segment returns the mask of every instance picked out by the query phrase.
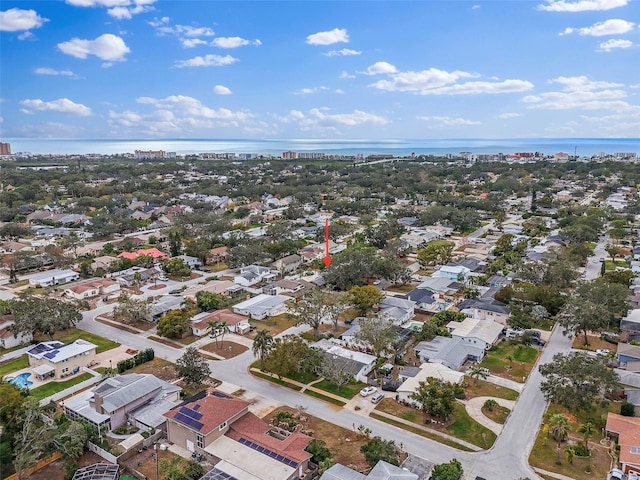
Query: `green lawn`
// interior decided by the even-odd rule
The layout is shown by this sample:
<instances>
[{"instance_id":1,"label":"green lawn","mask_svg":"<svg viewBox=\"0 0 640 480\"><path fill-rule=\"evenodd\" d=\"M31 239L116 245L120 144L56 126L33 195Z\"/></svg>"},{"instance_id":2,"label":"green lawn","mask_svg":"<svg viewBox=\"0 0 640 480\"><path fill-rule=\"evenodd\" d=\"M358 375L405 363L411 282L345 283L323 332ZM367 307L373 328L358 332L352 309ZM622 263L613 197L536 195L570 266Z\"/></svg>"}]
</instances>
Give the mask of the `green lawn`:
<instances>
[{"instance_id":1,"label":"green lawn","mask_svg":"<svg viewBox=\"0 0 640 480\"><path fill-rule=\"evenodd\" d=\"M480 379L476 380L475 378L471 379L469 376L465 377L465 382L467 385L465 388L466 399L482 396L486 396L502 398L508 400L516 400L518 396L518 392L515 391L508 388L499 386Z\"/></svg>"},{"instance_id":2,"label":"green lawn","mask_svg":"<svg viewBox=\"0 0 640 480\"><path fill-rule=\"evenodd\" d=\"M81 338L97 345L96 353L100 353L120 346L120 344L105 338L93 334L76 328L58 332L56 333L53 338L64 343L69 343Z\"/></svg>"},{"instance_id":3,"label":"green lawn","mask_svg":"<svg viewBox=\"0 0 640 480\"><path fill-rule=\"evenodd\" d=\"M305 394L322 400L339 406L344 406L346 402L345 402L323 395L320 393L310 390L306 389L303 393Z\"/></svg>"},{"instance_id":4,"label":"green lawn","mask_svg":"<svg viewBox=\"0 0 640 480\"><path fill-rule=\"evenodd\" d=\"M0 377L4 377L6 375L11 373L28 367L29 365L28 359L27 355L23 355L15 359L0 364Z\"/></svg>"},{"instance_id":5,"label":"green lawn","mask_svg":"<svg viewBox=\"0 0 640 480\"><path fill-rule=\"evenodd\" d=\"M460 404L456 404L452 416L456 419L453 423L446 427L446 432L460 439L481 447L485 449L491 447L497 438L495 433L476 422L467 414L464 406Z\"/></svg>"},{"instance_id":6,"label":"green lawn","mask_svg":"<svg viewBox=\"0 0 640 480\"><path fill-rule=\"evenodd\" d=\"M358 383L348 384L343 386L339 389L333 384L326 380L313 384L313 387L326 391L347 399L351 399L360 392L360 390L367 385L363 383Z\"/></svg>"},{"instance_id":7,"label":"green lawn","mask_svg":"<svg viewBox=\"0 0 640 480\"><path fill-rule=\"evenodd\" d=\"M300 391L301 387L298 386L279 379L276 377L272 377L264 373L255 371L251 371L250 373L255 376L279 385L289 388L293 390Z\"/></svg>"},{"instance_id":8,"label":"green lawn","mask_svg":"<svg viewBox=\"0 0 640 480\"><path fill-rule=\"evenodd\" d=\"M30 396L39 400L59 392L88 379L92 378L92 375L88 373L84 373L68 380L60 382L53 382L53 381L39 387L30 390Z\"/></svg>"},{"instance_id":9,"label":"green lawn","mask_svg":"<svg viewBox=\"0 0 640 480\"><path fill-rule=\"evenodd\" d=\"M493 373L519 382L523 382L523 377L528 376L537 358L539 351L534 347L511 343L510 341L503 341L490 349L483 360L480 366L488 368Z\"/></svg>"}]
</instances>

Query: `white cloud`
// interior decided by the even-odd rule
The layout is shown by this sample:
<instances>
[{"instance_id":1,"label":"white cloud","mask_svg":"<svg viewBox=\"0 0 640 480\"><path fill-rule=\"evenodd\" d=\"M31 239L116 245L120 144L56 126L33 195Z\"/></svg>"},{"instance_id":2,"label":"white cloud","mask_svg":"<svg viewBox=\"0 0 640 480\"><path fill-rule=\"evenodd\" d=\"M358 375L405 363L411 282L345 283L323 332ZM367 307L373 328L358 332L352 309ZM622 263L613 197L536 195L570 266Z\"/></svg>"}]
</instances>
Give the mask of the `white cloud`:
<instances>
[{"instance_id":1,"label":"white cloud","mask_svg":"<svg viewBox=\"0 0 640 480\"><path fill-rule=\"evenodd\" d=\"M343 70L339 76L339 78L344 79L352 79L356 78L356 76L348 73L344 71Z\"/></svg>"},{"instance_id":2,"label":"white cloud","mask_svg":"<svg viewBox=\"0 0 640 480\"><path fill-rule=\"evenodd\" d=\"M529 104L528 109L559 110L577 109L590 110L612 110L619 112L634 110L640 107L630 104L624 100L627 96L626 92L620 88L623 84L590 80L585 76L577 77L560 77L553 79L548 83L562 85L561 90L526 96L522 100Z\"/></svg>"},{"instance_id":3,"label":"white cloud","mask_svg":"<svg viewBox=\"0 0 640 480\"><path fill-rule=\"evenodd\" d=\"M604 42L600 43L599 47L599 51L609 52L614 49L625 49L633 47L633 42L628 40L620 39L611 39Z\"/></svg>"},{"instance_id":4,"label":"white cloud","mask_svg":"<svg viewBox=\"0 0 640 480\"><path fill-rule=\"evenodd\" d=\"M190 59L178 61L174 64L176 68L191 67L199 67L220 66L229 65L235 63L240 60L230 55L223 56L208 54L204 56L198 56Z\"/></svg>"},{"instance_id":5,"label":"white cloud","mask_svg":"<svg viewBox=\"0 0 640 480\"><path fill-rule=\"evenodd\" d=\"M336 114L326 113L330 110L325 107L311 109L306 114L298 110L291 110L288 116L284 118L279 119L285 123L292 122L296 122L302 131L315 131L322 130L329 131L333 133L340 133L339 127L351 127L365 124L384 125L390 122L388 119L382 116L370 113L360 110L355 110L350 113L344 113Z\"/></svg>"},{"instance_id":6,"label":"white cloud","mask_svg":"<svg viewBox=\"0 0 640 480\"><path fill-rule=\"evenodd\" d=\"M236 48L252 44L258 46L263 43L257 39L253 41L248 40L241 37L236 36L234 37L219 37L214 39L211 43L211 45L217 47L227 49Z\"/></svg>"},{"instance_id":7,"label":"white cloud","mask_svg":"<svg viewBox=\"0 0 640 480\"><path fill-rule=\"evenodd\" d=\"M8 10L0 12L0 31L6 31L11 32L27 30L41 27L44 23L50 21L46 18L42 17L34 10L25 10L17 8L13 8Z\"/></svg>"},{"instance_id":8,"label":"white cloud","mask_svg":"<svg viewBox=\"0 0 640 480\"><path fill-rule=\"evenodd\" d=\"M208 42L204 40L197 38L184 38L180 40L184 48L191 48L195 47L199 45L208 45Z\"/></svg>"},{"instance_id":9,"label":"white cloud","mask_svg":"<svg viewBox=\"0 0 640 480\"><path fill-rule=\"evenodd\" d=\"M567 35L576 32L582 36L597 36L618 35L626 33L632 30L635 23L620 19L610 19L603 22L596 23L589 27L577 28L568 27L559 35Z\"/></svg>"},{"instance_id":10,"label":"white cloud","mask_svg":"<svg viewBox=\"0 0 640 480\"><path fill-rule=\"evenodd\" d=\"M515 118L518 117L522 116L522 114L518 113L507 112L499 115L498 114L498 118L505 119Z\"/></svg>"},{"instance_id":11,"label":"white cloud","mask_svg":"<svg viewBox=\"0 0 640 480\"><path fill-rule=\"evenodd\" d=\"M417 72L412 71L402 72L396 72L394 65L382 66L378 65L385 62L378 62L363 73L371 74L385 69L389 70L389 79L379 80L368 86L385 91L406 92L424 95L452 95L475 94L491 94L521 92L533 89L533 84L525 80L507 79L500 81L470 81L458 83L462 79L479 77L478 74L461 71L455 71L449 72L435 68L425 70Z\"/></svg>"},{"instance_id":12,"label":"white cloud","mask_svg":"<svg viewBox=\"0 0 640 480\"><path fill-rule=\"evenodd\" d=\"M419 120L432 122L436 122L444 126L456 127L463 126L472 126L481 125L481 121L475 121L466 119L459 117L456 118L444 116L417 116L416 119Z\"/></svg>"},{"instance_id":13,"label":"white cloud","mask_svg":"<svg viewBox=\"0 0 640 480\"><path fill-rule=\"evenodd\" d=\"M564 0L546 0L546 3L538 6L539 10L554 12L572 12L595 11L603 11L625 6L628 4L628 0L576 0L572 1Z\"/></svg>"},{"instance_id":14,"label":"white cloud","mask_svg":"<svg viewBox=\"0 0 640 480\"><path fill-rule=\"evenodd\" d=\"M351 49L344 48L340 50L332 50L328 52L323 53L323 55L331 57L336 56L352 56L359 55L363 52L360 51Z\"/></svg>"},{"instance_id":15,"label":"white cloud","mask_svg":"<svg viewBox=\"0 0 640 480\"><path fill-rule=\"evenodd\" d=\"M245 121L253 116L244 112L234 112L225 108L213 109L205 106L198 100L190 96L178 95L173 95L162 99L158 99L150 97L138 97L137 102L141 104L148 104L160 109L180 113L183 115L182 122L190 122L190 117L202 118L206 119L239 122Z\"/></svg>"},{"instance_id":16,"label":"white cloud","mask_svg":"<svg viewBox=\"0 0 640 480\"><path fill-rule=\"evenodd\" d=\"M77 77L72 71L68 70L57 70L52 68L46 67L39 67L34 69L34 73L41 75L62 76Z\"/></svg>"},{"instance_id":17,"label":"white cloud","mask_svg":"<svg viewBox=\"0 0 640 480\"><path fill-rule=\"evenodd\" d=\"M328 87L324 86L318 86L320 87L304 88L293 92L294 95L306 95L330 90Z\"/></svg>"},{"instance_id":18,"label":"white cloud","mask_svg":"<svg viewBox=\"0 0 640 480\"><path fill-rule=\"evenodd\" d=\"M231 95L232 91L227 87L222 85L217 85L213 87L213 92L218 95Z\"/></svg>"},{"instance_id":19,"label":"white cloud","mask_svg":"<svg viewBox=\"0 0 640 480\"><path fill-rule=\"evenodd\" d=\"M170 133L175 133L179 132L179 127L176 123L175 115L170 111L166 110L157 110L149 114L142 115L128 110L120 113L110 110L108 123L114 129L119 130L123 127L126 132L134 131L153 136Z\"/></svg>"},{"instance_id":20,"label":"white cloud","mask_svg":"<svg viewBox=\"0 0 640 480\"><path fill-rule=\"evenodd\" d=\"M473 5L472 8L471 6L472 10L476 10L481 8L481 6L476 4L477 5Z\"/></svg>"},{"instance_id":21,"label":"white cloud","mask_svg":"<svg viewBox=\"0 0 640 480\"><path fill-rule=\"evenodd\" d=\"M360 73L367 75L390 74L397 73L397 68L393 65L387 62L383 61L379 61L368 67L366 71Z\"/></svg>"},{"instance_id":22,"label":"white cloud","mask_svg":"<svg viewBox=\"0 0 640 480\"><path fill-rule=\"evenodd\" d=\"M341 89L336 89L335 92L337 94L344 94L345 92Z\"/></svg>"},{"instance_id":23,"label":"white cloud","mask_svg":"<svg viewBox=\"0 0 640 480\"><path fill-rule=\"evenodd\" d=\"M135 15L153 10L152 4L157 0L67 0L67 3L75 6L84 7L106 7L109 15L117 19L131 19Z\"/></svg>"},{"instance_id":24,"label":"white cloud","mask_svg":"<svg viewBox=\"0 0 640 480\"><path fill-rule=\"evenodd\" d=\"M82 104L76 103L66 98L63 98L48 102L46 102L40 99L27 99L20 102L24 106L26 111L30 113L34 110L39 111L53 111L83 116L88 116L92 113L90 108Z\"/></svg>"},{"instance_id":25,"label":"white cloud","mask_svg":"<svg viewBox=\"0 0 640 480\"><path fill-rule=\"evenodd\" d=\"M77 58L86 59L89 55L93 55L103 60L112 61L125 61L125 55L131 51L127 46L121 37L111 34L104 34L93 40L75 38L69 41L60 43L56 46L64 53Z\"/></svg>"},{"instance_id":26,"label":"white cloud","mask_svg":"<svg viewBox=\"0 0 640 480\"><path fill-rule=\"evenodd\" d=\"M349 37L346 29L341 29L335 28L329 31L324 31L311 34L306 37L306 43L312 45L329 45L337 43L349 43Z\"/></svg>"}]
</instances>

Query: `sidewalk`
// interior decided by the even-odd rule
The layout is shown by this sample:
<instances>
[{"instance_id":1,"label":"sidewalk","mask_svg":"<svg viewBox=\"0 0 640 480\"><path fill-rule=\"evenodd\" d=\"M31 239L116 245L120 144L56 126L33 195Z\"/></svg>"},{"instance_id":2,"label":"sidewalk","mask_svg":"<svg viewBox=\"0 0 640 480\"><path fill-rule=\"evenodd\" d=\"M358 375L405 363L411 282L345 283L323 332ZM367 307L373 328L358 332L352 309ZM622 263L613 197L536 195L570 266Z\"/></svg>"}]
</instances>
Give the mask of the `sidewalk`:
<instances>
[{"instance_id":1,"label":"sidewalk","mask_svg":"<svg viewBox=\"0 0 640 480\"><path fill-rule=\"evenodd\" d=\"M507 379L494 375L490 375L482 379L490 383L510 389L521 393L525 385L526 384Z\"/></svg>"},{"instance_id":2,"label":"sidewalk","mask_svg":"<svg viewBox=\"0 0 640 480\"><path fill-rule=\"evenodd\" d=\"M306 390L312 391L321 395L341 402L345 404L350 401L348 398L345 398L315 387L312 385L325 379L322 378L306 384L284 377L278 377L277 375L267 372L261 370L257 368L250 368L250 371L260 373L296 386L300 387L300 392L302 393Z\"/></svg>"},{"instance_id":3,"label":"sidewalk","mask_svg":"<svg viewBox=\"0 0 640 480\"><path fill-rule=\"evenodd\" d=\"M532 467L535 472L538 473L545 475L545 476L561 480L576 480L571 477L565 476L567 475L560 474L535 467Z\"/></svg>"}]
</instances>

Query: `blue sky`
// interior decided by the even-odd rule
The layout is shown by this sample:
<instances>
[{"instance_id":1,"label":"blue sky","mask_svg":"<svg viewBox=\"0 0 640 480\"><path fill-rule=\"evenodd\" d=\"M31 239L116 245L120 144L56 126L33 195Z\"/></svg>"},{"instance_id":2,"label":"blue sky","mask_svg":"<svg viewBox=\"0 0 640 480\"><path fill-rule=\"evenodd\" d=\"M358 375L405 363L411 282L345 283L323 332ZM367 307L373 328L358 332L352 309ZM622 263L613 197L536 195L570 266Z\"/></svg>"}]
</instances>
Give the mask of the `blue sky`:
<instances>
[{"instance_id":1,"label":"blue sky","mask_svg":"<svg viewBox=\"0 0 640 480\"><path fill-rule=\"evenodd\" d=\"M389 1L324 2L108 0L4 1L0 10L0 134L4 137L96 138L510 138L541 137L638 137L640 132L640 1L631 0Z\"/></svg>"}]
</instances>

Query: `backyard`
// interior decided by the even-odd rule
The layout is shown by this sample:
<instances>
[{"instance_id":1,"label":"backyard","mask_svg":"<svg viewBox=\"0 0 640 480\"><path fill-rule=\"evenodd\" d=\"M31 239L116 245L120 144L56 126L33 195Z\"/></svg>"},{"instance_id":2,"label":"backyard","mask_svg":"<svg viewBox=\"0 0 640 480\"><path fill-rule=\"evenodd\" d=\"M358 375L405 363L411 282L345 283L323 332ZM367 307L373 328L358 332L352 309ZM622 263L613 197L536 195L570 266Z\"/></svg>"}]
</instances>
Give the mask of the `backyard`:
<instances>
[{"instance_id":1,"label":"backyard","mask_svg":"<svg viewBox=\"0 0 640 480\"><path fill-rule=\"evenodd\" d=\"M137 366L127 371L126 373L131 373L152 374L164 381L172 381L178 379L174 364L163 359L157 357L150 361Z\"/></svg>"},{"instance_id":2,"label":"backyard","mask_svg":"<svg viewBox=\"0 0 640 480\"><path fill-rule=\"evenodd\" d=\"M39 400L64 390L72 386L92 378L92 375L88 373L84 373L67 380L59 382L51 381L39 387L30 390L30 396Z\"/></svg>"},{"instance_id":3,"label":"backyard","mask_svg":"<svg viewBox=\"0 0 640 480\"><path fill-rule=\"evenodd\" d=\"M489 369L491 373L499 376L523 383L533 367L538 356L539 352L536 348L504 340L497 345L493 346L487 353L480 365L481 366Z\"/></svg>"},{"instance_id":4,"label":"backyard","mask_svg":"<svg viewBox=\"0 0 640 480\"><path fill-rule=\"evenodd\" d=\"M603 437L602 433L606 418L608 412L620 413L620 403L606 402L594 406L590 411L569 412L566 408L554 404L550 405L547 411L547 415L551 414L562 413L566 414L570 420L570 430L569 439L573 445L583 441L583 436L575 431L582 424L589 422L593 423L595 427L595 432L588 442L591 452L591 459L574 456L572 465L569 463L566 451L568 442L561 443L560 465L556 464L556 454L557 442L552 438L548 438L541 428L538 434L528 462L533 466L566 475L577 480L588 480L596 478L604 478L611 467L611 458L609 454L609 448L598 443ZM589 464L591 472L586 471Z\"/></svg>"},{"instance_id":5,"label":"backyard","mask_svg":"<svg viewBox=\"0 0 640 480\"><path fill-rule=\"evenodd\" d=\"M79 329L74 328L54 333L53 339L65 343L70 343L80 338L89 342L93 343L97 346L96 353L99 353L118 347L120 344L111 340L107 339ZM42 335L37 337L36 340L41 341L48 341L51 339L47 336Z\"/></svg>"},{"instance_id":6,"label":"backyard","mask_svg":"<svg viewBox=\"0 0 640 480\"><path fill-rule=\"evenodd\" d=\"M4 377L4 376L16 371L29 367L28 357L26 354L11 360L7 361L0 364L0 378Z\"/></svg>"}]
</instances>

